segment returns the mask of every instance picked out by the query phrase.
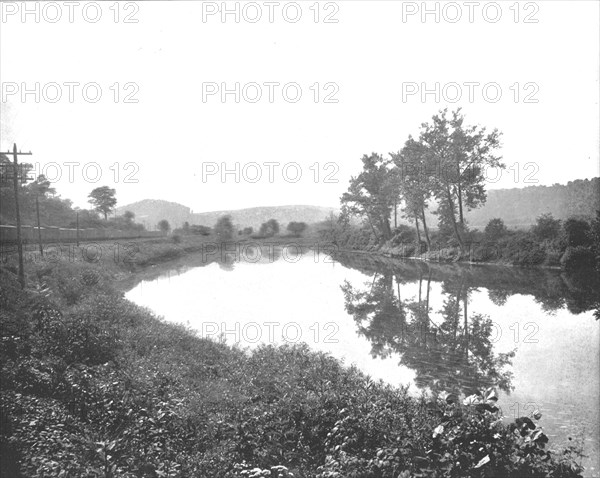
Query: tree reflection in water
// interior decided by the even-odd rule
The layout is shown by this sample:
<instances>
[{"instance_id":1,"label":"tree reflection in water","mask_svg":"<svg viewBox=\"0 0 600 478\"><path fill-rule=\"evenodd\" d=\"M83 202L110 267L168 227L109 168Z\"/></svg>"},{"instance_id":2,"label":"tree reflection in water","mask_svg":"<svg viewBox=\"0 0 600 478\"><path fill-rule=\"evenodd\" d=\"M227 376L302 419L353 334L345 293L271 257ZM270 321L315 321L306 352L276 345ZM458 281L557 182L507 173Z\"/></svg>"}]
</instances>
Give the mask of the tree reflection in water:
<instances>
[{"instance_id":1,"label":"tree reflection in water","mask_svg":"<svg viewBox=\"0 0 600 478\"><path fill-rule=\"evenodd\" d=\"M360 334L367 338L372 344L371 354L383 358L398 354L401 364L416 371L416 385L421 388L428 388L434 391L448 391L461 392L468 395L489 386L495 386L507 392L512 389L511 383L512 375L510 368L515 352L494 354L492 340L495 334L491 319L483 314L469 314L468 308L470 288L462 281L443 282L442 289L445 299L441 312L442 321L438 325L430 318L431 310L429 302L431 283L431 270L425 278L422 272L418 279L418 296L416 300L403 300L401 293L401 279L389 269L382 273L376 272L370 284L363 290L355 289L347 280L342 286L346 309L354 318Z\"/></svg>"}]
</instances>

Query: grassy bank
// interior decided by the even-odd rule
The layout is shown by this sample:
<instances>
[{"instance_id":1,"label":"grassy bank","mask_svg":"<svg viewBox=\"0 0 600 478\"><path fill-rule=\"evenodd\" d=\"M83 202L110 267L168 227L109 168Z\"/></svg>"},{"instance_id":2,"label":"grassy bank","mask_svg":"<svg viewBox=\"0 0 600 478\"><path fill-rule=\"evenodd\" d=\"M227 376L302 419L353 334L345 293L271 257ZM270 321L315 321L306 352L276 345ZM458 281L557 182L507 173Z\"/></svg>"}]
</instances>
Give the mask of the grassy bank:
<instances>
[{"instance_id":1,"label":"grassy bank","mask_svg":"<svg viewBox=\"0 0 600 478\"><path fill-rule=\"evenodd\" d=\"M413 398L405 390L378 383L327 355L310 351L307 346L264 346L251 353L198 337L193 331L167 322L122 298L121 285L147 271L151 265L207 250L204 240L138 242L136 254L103 254L94 262L68 257L27 263L27 289L20 290L12 261L0 268L1 344L1 436L2 476L67 477L236 477L248 476L343 477L385 477L440 476L580 477L575 450L553 452L535 417L524 417L507 426L500 419L494 392L490 390L467 397L446 396Z\"/></svg>"}]
</instances>

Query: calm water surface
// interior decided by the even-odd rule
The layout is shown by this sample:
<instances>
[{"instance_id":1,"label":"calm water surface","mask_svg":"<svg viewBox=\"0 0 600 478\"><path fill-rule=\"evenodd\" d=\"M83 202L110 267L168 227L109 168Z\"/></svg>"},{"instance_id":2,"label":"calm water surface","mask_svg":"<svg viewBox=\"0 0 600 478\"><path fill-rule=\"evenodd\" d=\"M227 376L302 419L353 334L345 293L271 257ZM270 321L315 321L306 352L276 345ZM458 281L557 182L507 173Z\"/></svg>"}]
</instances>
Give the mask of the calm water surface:
<instances>
[{"instance_id":1,"label":"calm water surface","mask_svg":"<svg viewBox=\"0 0 600 478\"><path fill-rule=\"evenodd\" d=\"M363 255L329 257L308 251L301 255L286 250L248 255L240 262L200 264L157 271L157 279L143 281L126 294L129 299L174 322L187 323L203 336L219 337L252 349L262 343L306 342L315 350L325 351L390 384L408 385L416 395L422 390L452 390L468 394L491 385L501 390L500 406L508 419L540 410L543 416L540 422L554 447L574 442L583 443L588 458L583 460L587 476L599 476L599 323L594 316L600 288L595 277L568 276L554 271L527 270L499 267L441 265L418 262L376 260Z\"/></svg>"}]
</instances>

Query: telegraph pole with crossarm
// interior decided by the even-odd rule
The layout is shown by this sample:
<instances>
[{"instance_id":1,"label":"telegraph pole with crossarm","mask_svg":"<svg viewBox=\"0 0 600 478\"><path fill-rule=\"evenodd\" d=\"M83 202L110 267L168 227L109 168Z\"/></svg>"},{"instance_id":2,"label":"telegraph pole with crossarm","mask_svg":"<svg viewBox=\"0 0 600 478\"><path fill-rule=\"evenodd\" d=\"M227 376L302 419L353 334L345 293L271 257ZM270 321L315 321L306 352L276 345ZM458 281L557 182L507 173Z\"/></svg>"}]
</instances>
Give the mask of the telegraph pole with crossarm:
<instances>
[{"instance_id":1,"label":"telegraph pole with crossarm","mask_svg":"<svg viewBox=\"0 0 600 478\"><path fill-rule=\"evenodd\" d=\"M19 177L18 155L32 155L31 151L27 153L17 152L17 145L14 143L12 153L8 152L4 153L6 156L13 155L13 164L14 168L13 175L13 183L15 198L15 209L17 233L17 242L19 261L19 272L18 270L19 282L23 290L25 287L24 263L23 258L23 249L21 233L21 225L19 204L18 191L18 185L19 181L24 179Z\"/></svg>"}]
</instances>

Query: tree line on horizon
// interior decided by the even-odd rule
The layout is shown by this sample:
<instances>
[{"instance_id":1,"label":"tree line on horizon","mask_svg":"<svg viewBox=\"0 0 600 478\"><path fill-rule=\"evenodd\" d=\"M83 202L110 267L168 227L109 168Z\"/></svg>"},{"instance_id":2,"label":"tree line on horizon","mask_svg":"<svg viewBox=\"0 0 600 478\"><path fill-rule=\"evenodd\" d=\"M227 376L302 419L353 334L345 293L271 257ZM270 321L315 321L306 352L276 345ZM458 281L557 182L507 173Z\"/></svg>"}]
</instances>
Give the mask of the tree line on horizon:
<instances>
[{"instance_id":1,"label":"tree line on horizon","mask_svg":"<svg viewBox=\"0 0 600 478\"><path fill-rule=\"evenodd\" d=\"M214 234L216 239L222 242L229 241L233 239L235 235L249 237L255 239L265 239L280 234L281 228L278 220L272 218L261 224L260 228L256 231L250 226L242 228L234 224L230 215L220 216L213 228L207 226L190 224L186 220L182 227L174 230L175 235L183 234L186 235L200 235L207 236ZM306 230L308 226L305 222L291 221L286 225L287 237L300 237Z\"/></svg>"}]
</instances>

